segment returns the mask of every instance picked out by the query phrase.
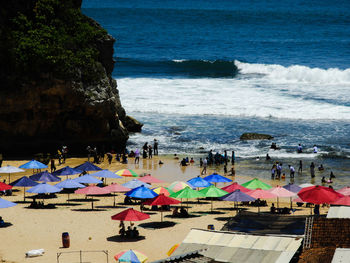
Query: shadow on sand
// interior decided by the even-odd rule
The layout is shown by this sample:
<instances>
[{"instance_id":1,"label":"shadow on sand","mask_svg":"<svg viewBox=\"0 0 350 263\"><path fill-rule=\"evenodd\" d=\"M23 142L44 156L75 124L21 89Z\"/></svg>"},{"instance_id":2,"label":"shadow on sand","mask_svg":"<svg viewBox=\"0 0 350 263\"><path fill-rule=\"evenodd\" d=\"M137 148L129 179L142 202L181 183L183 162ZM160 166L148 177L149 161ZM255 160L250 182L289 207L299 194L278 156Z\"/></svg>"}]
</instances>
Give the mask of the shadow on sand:
<instances>
[{"instance_id":1,"label":"shadow on sand","mask_svg":"<svg viewBox=\"0 0 350 263\"><path fill-rule=\"evenodd\" d=\"M107 209L94 209L96 208L92 209L91 208L87 209L71 209L71 211L86 212L94 212L107 211Z\"/></svg>"},{"instance_id":2,"label":"shadow on sand","mask_svg":"<svg viewBox=\"0 0 350 263\"><path fill-rule=\"evenodd\" d=\"M4 223L0 226L0 228L6 228L12 226L13 224L9 222L6 222Z\"/></svg>"},{"instance_id":3,"label":"shadow on sand","mask_svg":"<svg viewBox=\"0 0 350 263\"><path fill-rule=\"evenodd\" d=\"M106 238L107 241L114 242L136 242L142 240L146 239L145 238L145 236L140 236L131 238L129 237L123 237L119 235L114 235L116 236L111 236Z\"/></svg>"},{"instance_id":4,"label":"shadow on sand","mask_svg":"<svg viewBox=\"0 0 350 263\"><path fill-rule=\"evenodd\" d=\"M159 229L163 228L172 227L176 224L177 224L176 222L168 221L164 221L162 222L152 222L139 224L138 226L143 228L150 229Z\"/></svg>"}]
</instances>

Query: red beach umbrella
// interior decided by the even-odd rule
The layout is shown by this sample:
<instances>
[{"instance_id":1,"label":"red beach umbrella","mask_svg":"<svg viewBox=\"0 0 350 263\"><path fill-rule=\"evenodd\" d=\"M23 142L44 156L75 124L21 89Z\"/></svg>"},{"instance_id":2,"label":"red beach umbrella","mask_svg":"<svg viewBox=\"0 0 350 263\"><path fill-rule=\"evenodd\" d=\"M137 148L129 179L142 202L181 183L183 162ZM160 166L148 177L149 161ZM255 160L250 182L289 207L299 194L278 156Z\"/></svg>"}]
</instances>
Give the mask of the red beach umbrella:
<instances>
[{"instance_id":1,"label":"red beach umbrella","mask_svg":"<svg viewBox=\"0 0 350 263\"><path fill-rule=\"evenodd\" d=\"M233 193L231 192L235 192L234 191L239 189L241 192L246 193L252 190L250 189L249 189L240 185L236 182L235 182L231 184L220 189L227 191L225 192Z\"/></svg>"},{"instance_id":2,"label":"red beach umbrella","mask_svg":"<svg viewBox=\"0 0 350 263\"><path fill-rule=\"evenodd\" d=\"M165 181L161 180L160 180L154 177L149 174L148 174L144 176L139 178L140 181L151 184L152 183L162 183Z\"/></svg>"},{"instance_id":3,"label":"red beach umbrella","mask_svg":"<svg viewBox=\"0 0 350 263\"><path fill-rule=\"evenodd\" d=\"M149 215L138 211L133 209L134 208L130 208L112 216L111 217L112 220L129 221L141 221L150 218L150 216Z\"/></svg>"},{"instance_id":4,"label":"red beach umbrella","mask_svg":"<svg viewBox=\"0 0 350 263\"><path fill-rule=\"evenodd\" d=\"M298 193L298 195L303 201L315 204L321 204L325 203L330 204L335 201L341 197L345 196L341 194L328 187L325 187L317 185L316 186L312 186L304 188Z\"/></svg>"},{"instance_id":5,"label":"red beach umbrella","mask_svg":"<svg viewBox=\"0 0 350 263\"><path fill-rule=\"evenodd\" d=\"M0 191L3 191L12 189L13 186L7 184L2 182L0 182Z\"/></svg>"},{"instance_id":6,"label":"red beach umbrella","mask_svg":"<svg viewBox=\"0 0 350 263\"><path fill-rule=\"evenodd\" d=\"M350 196L344 196L333 202L331 203L335 205L339 205L350 206Z\"/></svg>"},{"instance_id":7,"label":"red beach umbrella","mask_svg":"<svg viewBox=\"0 0 350 263\"><path fill-rule=\"evenodd\" d=\"M111 192L103 188L96 186L92 185L90 186L76 190L74 193L77 194L94 195L101 195L110 193ZM92 201L92 210L93 208L93 199L91 199Z\"/></svg>"},{"instance_id":8,"label":"red beach umbrella","mask_svg":"<svg viewBox=\"0 0 350 263\"><path fill-rule=\"evenodd\" d=\"M170 197L165 196L164 194L161 194L151 199L146 200L143 204L146 205L151 205L149 206L158 205L165 205L178 204L182 202L180 201ZM162 212L163 212L161 209L161 221L163 221L163 219Z\"/></svg>"}]
</instances>

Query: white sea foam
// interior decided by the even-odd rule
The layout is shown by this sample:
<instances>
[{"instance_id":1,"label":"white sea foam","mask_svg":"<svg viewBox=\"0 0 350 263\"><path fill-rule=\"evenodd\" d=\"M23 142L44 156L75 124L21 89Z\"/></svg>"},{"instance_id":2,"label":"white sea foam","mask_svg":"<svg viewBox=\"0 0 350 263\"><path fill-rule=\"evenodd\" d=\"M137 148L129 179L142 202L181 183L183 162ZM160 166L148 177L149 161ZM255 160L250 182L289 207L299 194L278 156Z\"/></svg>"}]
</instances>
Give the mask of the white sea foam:
<instances>
[{"instance_id":1,"label":"white sea foam","mask_svg":"<svg viewBox=\"0 0 350 263\"><path fill-rule=\"evenodd\" d=\"M220 115L246 117L267 117L293 119L327 119L350 120L350 69L345 70L333 69L324 70L320 69L313 69L302 66L285 67L278 65L249 64L236 61L236 64L240 70L240 75L236 78L230 79L206 78L193 79L145 78L128 78L118 79L118 87L123 105L127 111L153 112L167 114L200 115Z\"/></svg>"}]
</instances>

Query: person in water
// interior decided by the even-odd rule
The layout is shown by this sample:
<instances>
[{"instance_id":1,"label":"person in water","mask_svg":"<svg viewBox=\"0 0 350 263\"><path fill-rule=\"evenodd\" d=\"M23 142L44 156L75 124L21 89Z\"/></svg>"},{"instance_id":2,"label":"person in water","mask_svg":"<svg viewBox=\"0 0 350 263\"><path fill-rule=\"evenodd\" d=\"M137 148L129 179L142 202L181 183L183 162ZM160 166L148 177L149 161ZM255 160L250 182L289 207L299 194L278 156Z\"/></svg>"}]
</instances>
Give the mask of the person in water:
<instances>
[{"instance_id":1,"label":"person in water","mask_svg":"<svg viewBox=\"0 0 350 263\"><path fill-rule=\"evenodd\" d=\"M302 153L302 148L301 144L299 144L297 150L298 153Z\"/></svg>"}]
</instances>

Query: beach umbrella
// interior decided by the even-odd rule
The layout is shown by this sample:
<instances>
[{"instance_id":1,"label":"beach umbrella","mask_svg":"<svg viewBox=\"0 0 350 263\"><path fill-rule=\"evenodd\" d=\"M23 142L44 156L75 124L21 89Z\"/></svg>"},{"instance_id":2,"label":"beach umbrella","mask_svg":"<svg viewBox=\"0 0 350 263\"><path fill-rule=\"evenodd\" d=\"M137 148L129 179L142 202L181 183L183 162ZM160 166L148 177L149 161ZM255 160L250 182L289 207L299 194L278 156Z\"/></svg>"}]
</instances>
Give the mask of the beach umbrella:
<instances>
[{"instance_id":1,"label":"beach umbrella","mask_svg":"<svg viewBox=\"0 0 350 263\"><path fill-rule=\"evenodd\" d=\"M19 179L11 183L12 186L19 187L24 187L23 194L24 192L24 201L25 199L25 188L28 187L34 186L38 185L38 183L32 180L25 176L24 176Z\"/></svg>"},{"instance_id":2,"label":"beach umbrella","mask_svg":"<svg viewBox=\"0 0 350 263\"><path fill-rule=\"evenodd\" d=\"M19 168L28 169L41 169L48 168L48 166L40 162L33 159L33 160L30 161L20 166L19 167Z\"/></svg>"},{"instance_id":3,"label":"beach umbrella","mask_svg":"<svg viewBox=\"0 0 350 263\"><path fill-rule=\"evenodd\" d=\"M249 189L240 185L236 182L233 183L227 186L220 188L223 190L227 191L229 193L233 192L237 190L241 190L240 191L245 193L251 190L252 189Z\"/></svg>"},{"instance_id":4,"label":"beach umbrella","mask_svg":"<svg viewBox=\"0 0 350 263\"><path fill-rule=\"evenodd\" d=\"M170 197L175 198L186 198L187 200L193 198L197 198L204 197L204 194L198 191L192 189L191 187L187 186L181 190L174 193L170 195ZM187 203L187 210L188 208L188 201Z\"/></svg>"},{"instance_id":5,"label":"beach umbrella","mask_svg":"<svg viewBox=\"0 0 350 263\"><path fill-rule=\"evenodd\" d=\"M308 187L315 186L315 185L308 183L303 183L305 184L300 184L299 187L304 188Z\"/></svg>"},{"instance_id":6,"label":"beach umbrella","mask_svg":"<svg viewBox=\"0 0 350 263\"><path fill-rule=\"evenodd\" d=\"M255 178L245 183L241 184L242 186L252 190L254 189L258 189L258 188L263 190L267 190L272 188L273 187L261 181L257 178Z\"/></svg>"},{"instance_id":7,"label":"beach umbrella","mask_svg":"<svg viewBox=\"0 0 350 263\"><path fill-rule=\"evenodd\" d=\"M215 198L221 197L228 194L229 193L221 189L216 187L213 185L210 186L199 191L200 193L204 194L205 197L210 197L211 199L211 212L213 209L213 197L217 197Z\"/></svg>"},{"instance_id":8,"label":"beach umbrella","mask_svg":"<svg viewBox=\"0 0 350 263\"><path fill-rule=\"evenodd\" d=\"M131 189L115 183L110 184L112 185L106 186L103 188L107 190L111 193L122 192L127 192L131 190ZM114 197L114 201L113 206L115 206L115 195L113 195Z\"/></svg>"},{"instance_id":9,"label":"beach umbrella","mask_svg":"<svg viewBox=\"0 0 350 263\"><path fill-rule=\"evenodd\" d=\"M138 187L133 189L126 193L124 194L130 197L144 199L156 197L157 195L153 190L149 189L146 187L142 185Z\"/></svg>"},{"instance_id":10,"label":"beach umbrella","mask_svg":"<svg viewBox=\"0 0 350 263\"><path fill-rule=\"evenodd\" d=\"M247 194L257 199L259 198L262 199L266 199L275 198L276 196L275 194L271 193L268 191L263 189L257 188L257 189L247 192ZM258 213L260 213L260 206L258 206Z\"/></svg>"},{"instance_id":11,"label":"beach umbrella","mask_svg":"<svg viewBox=\"0 0 350 263\"><path fill-rule=\"evenodd\" d=\"M298 193L298 196L304 201L309 203L318 204L323 204L325 203L330 204L340 198L345 196L341 194L328 187L327 187L316 185L317 186L312 186L304 188Z\"/></svg>"},{"instance_id":12,"label":"beach umbrella","mask_svg":"<svg viewBox=\"0 0 350 263\"><path fill-rule=\"evenodd\" d=\"M71 179L67 179L61 182L56 184L55 186L59 188L70 189L81 188L85 188L86 186L75 181ZM69 199L69 193L68 191L68 195L67 202Z\"/></svg>"},{"instance_id":13,"label":"beach umbrella","mask_svg":"<svg viewBox=\"0 0 350 263\"><path fill-rule=\"evenodd\" d=\"M288 184L282 187L288 190L289 191L296 193L298 193L302 188L299 186L298 185L289 183L290 184Z\"/></svg>"},{"instance_id":14,"label":"beach umbrella","mask_svg":"<svg viewBox=\"0 0 350 263\"><path fill-rule=\"evenodd\" d=\"M165 187L160 187L162 186L155 188L152 189L152 190L159 195L160 194L164 194L165 196L169 196L174 193L173 191Z\"/></svg>"},{"instance_id":15,"label":"beach umbrella","mask_svg":"<svg viewBox=\"0 0 350 263\"><path fill-rule=\"evenodd\" d=\"M91 175L96 177L111 178L118 179L122 178L122 177L118 175L113 172L108 170L109 169L105 169L103 170L102 170L92 174Z\"/></svg>"},{"instance_id":16,"label":"beach umbrella","mask_svg":"<svg viewBox=\"0 0 350 263\"><path fill-rule=\"evenodd\" d=\"M82 176L72 179L73 180L76 182L83 184L97 184L102 183L102 181L90 175L86 174L87 175Z\"/></svg>"},{"instance_id":17,"label":"beach umbrella","mask_svg":"<svg viewBox=\"0 0 350 263\"><path fill-rule=\"evenodd\" d=\"M95 165L90 162L86 162L82 164L75 167L73 168L79 170L82 172L85 171L98 171L103 169Z\"/></svg>"},{"instance_id":18,"label":"beach umbrella","mask_svg":"<svg viewBox=\"0 0 350 263\"><path fill-rule=\"evenodd\" d=\"M257 199L245 193L239 189L236 189L236 190L220 198L221 200L228 201L233 201L235 206L236 202L247 202L254 201Z\"/></svg>"},{"instance_id":19,"label":"beach umbrella","mask_svg":"<svg viewBox=\"0 0 350 263\"><path fill-rule=\"evenodd\" d=\"M4 199L0 198L0 208L7 208L12 207L18 204L11 202Z\"/></svg>"},{"instance_id":20,"label":"beach umbrella","mask_svg":"<svg viewBox=\"0 0 350 263\"><path fill-rule=\"evenodd\" d=\"M280 186L277 186L273 188L268 190L271 193L275 194L277 197L277 209L279 206L279 197L290 197L290 198L296 195L296 193L290 191ZM292 207L292 203L291 201L291 205Z\"/></svg>"},{"instance_id":21,"label":"beach umbrella","mask_svg":"<svg viewBox=\"0 0 350 263\"><path fill-rule=\"evenodd\" d=\"M340 188L342 189L337 190L337 192L342 194L345 195L350 195L350 187L343 187L345 188Z\"/></svg>"},{"instance_id":22,"label":"beach umbrella","mask_svg":"<svg viewBox=\"0 0 350 263\"><path fill-rule=\"evenodd\" d=\"M188 187L192 188L192 186L188 183L187 183L180 181L174 181L176 182L171 183L169 187L168 185L168 189L173 190L171 191L176 192L185 188Z\"/></svg>"},{"instance_id":23,"label":"beach umbrella","mask_svg":"<svg viewBox=\"0 0 350 263\"><path fill-rule=\"evenodd\" d=\"M350 196L347 195L347 196L342 197L331 203L334 205L337 205L350 206Z\"/></svg>"},{"instance_id":24,"label":"beach umbrella","mask_svg":"<svg viewBox=\"0 0 350 263\"><path fill-rule=\"evenodd\" d=\"M148 214L137 211L132 208L129 208L119 213L112 216L111 218L112 220L129 221L141 221L150 218L150 217Z\"/></svg>"},{"instance_id":25,"label":"beach umbrella","mask_svg":"<svg viewBox=\"0 0 350 263\"><path fill-rule=\"evenodd\" d=\"M207 181L213 183L221 183L232 182L232 180L220 175L216 173L212 173L214 174L209 175L203 178Z\"/></svg>"},{"instance_id":26,"label":"beach umbrella","mask_svg":"<svg viewBox=\"0 0 350 263\"><path fill-rule=\"evenodd\" d=\"M11 185L5 184L7 183L0 182L0 191L4 191L9 190L13 188L13 186Z\"/></svg>"},{"instance_id":27,"label":"beach umbrella","mask_svg":"<svg viewBox=\"0 0 350 263\"><path fill-rule=\"evenodd\" d=\"M116 173L117 175L127 177L139 177L139 175L137 173L130 169L120 169L122 170L118 170Z\"/></svg>"},{"instance_id":28,"label":"beach umbrella","mask_svg":"<svg viewBox=\"0 0 350 263\"><path fill-rule=\"evenodd\" d=\"M148 188L152 187L151 186L151 185L141 181L137 179L133 179L123 184L122 185L122 186L132 189L142 186L144 186Z\"/></svg>"},{"instance_id":29,"label":"beach umbrella","mask_svg":"<svg viewBox=\"0 0 350 263\"><path fill-rule=\"evenodd\" d=\"M50 185L45 183L41 183L27 190L26 192L33 193L41 194L48 193L56 193L61 191L61 189L55 186Z\"/></svg>"},{"instance_id":30,"label":"beach umbrella","mask_svg":"<svg viewBox=\"0 0 350 263\"><path fill-rule=\"evenodd\" d=\"M0 167L0 173L4 173L8 174L9 178L9 183L11 183L10 179L10 175L13 173L25 172L25 170L12 166L8 165L6 166Z\"/></svg>"},{"instance_id":31,"label":"beach umbrella","mask_svg":"<svg viewBox=\"0 0 350 263\"><path fill-rule=\"evenodd\" d=\"M131 250L125 250L119 253L114 256L115 260L119 261L120 262L140 263L141 263L145 262L148 258L146 255L138 251L129 249Z\"/></svg>"},{"instance_id":32,"label":"beach umbrella","mask_svg":"<svg viewBox=\"0 0 350 263\"><path fill-rule=\"evenodd\" d=\"M54 172L52 174L56 176L66 176L71 175L80 174L82 171L78 169L69 167L70 166L67 166Z\"/></svg>"},{"instance_id":33,"label":"beach umbrella","mask_svg":"<svg viewBox=\"0 0 350 263\"><path fill-rule=\"evenodd\" d=\"M50 173L46 170L46 171L35 174L28 178L34 181L51 182L57 182L62 180L58 177Z\"/></svg>"},{"instance_id":34,"label":"beach umbrella","mask_svg":"<svg viewBox=\"0 0 350 263\"><path fill-rule=\"evenodd\" d=\"M164 194L161 194L151 199L149 199L142 203L145 205L156 206L161 205L159 206L166 205L177 204L181 203L181 202L173 198L165 196ZM163 217L162 215L163 211L161 208L161 221L163 221Z\"/></svg>"},{"instance_id":35,"label":"beach umbrella","mask_svg":"<svg viewBox=\"0 0 350 263\"><path fill-rule=\"evenodd\" d=\"M102 195L110 193L109 191L103 188L96 186L92 185L84 188L81 188L75 191L74 193L77 194L85 194L86 196L89 195ZM92 200L92 210L94 209L93 202L94 201L92 197L91 202Z\"/></svg>"},{"instance_id":36,"label":"beach umbrella","mask_svg":"<svg viewBox=\"0 0 350 263\"><path fill-rule=\"evenodd\" d=\"M196 188L203 187L207 187L212 185L211 183L206 180L205 180L199 176L195 177L187 181L188 183L194 187L198 187Z\"/></svg>"},{"instance_id":37,"label":"beach umbrella","mask_svg":"<svg viewBox=\"0 0 350 263\"><path fill-rule=\"evenodd\" d=\"M152 183L164 183L164 181L162 180L160 180L154 177L149 174L147 175L146 175L142 177L139 178L140 181L151 184Z\"/></svg>"}]
</instances>

